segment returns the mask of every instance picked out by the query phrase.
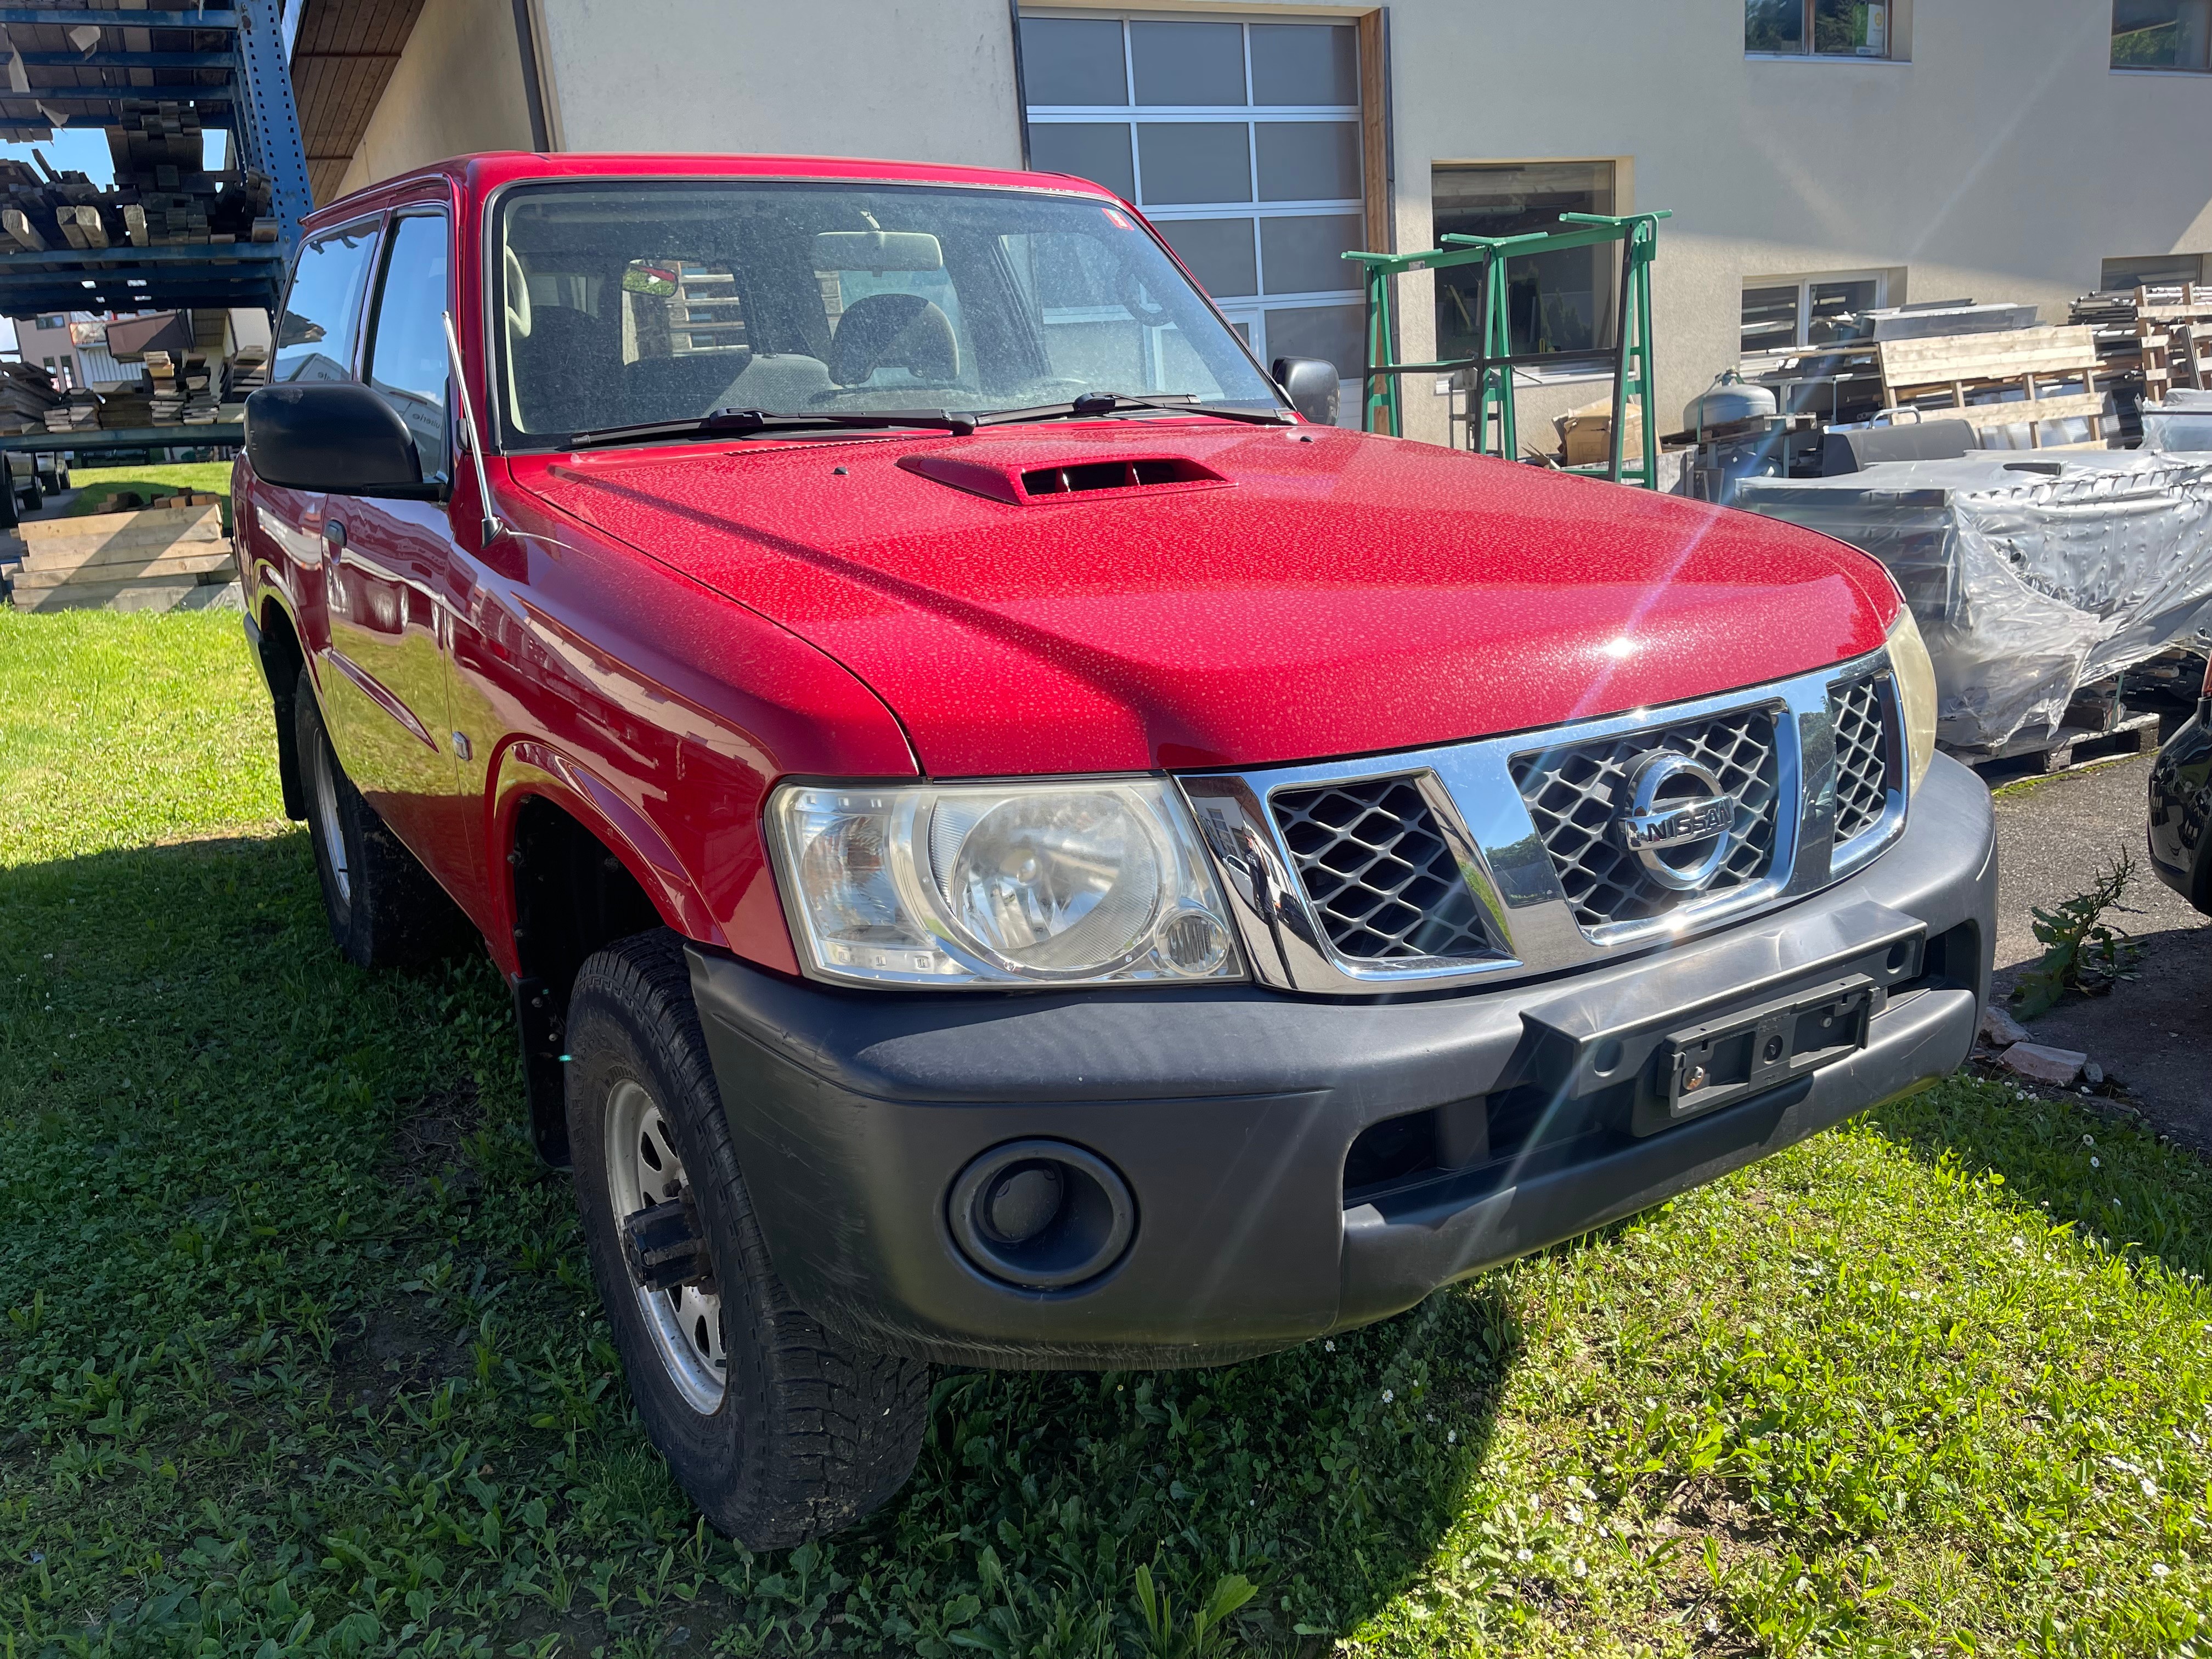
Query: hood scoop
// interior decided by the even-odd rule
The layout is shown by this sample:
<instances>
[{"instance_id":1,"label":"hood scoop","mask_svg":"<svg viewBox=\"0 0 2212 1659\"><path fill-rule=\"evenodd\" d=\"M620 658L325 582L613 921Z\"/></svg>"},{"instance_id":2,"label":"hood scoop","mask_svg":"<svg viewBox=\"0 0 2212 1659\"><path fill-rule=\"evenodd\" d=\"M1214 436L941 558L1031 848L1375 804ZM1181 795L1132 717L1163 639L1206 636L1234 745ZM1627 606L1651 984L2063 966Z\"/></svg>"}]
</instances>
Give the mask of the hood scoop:
<instances>
[{"instance_id":1,"label":"hood scoop","mask_svg":"<svg viewBox=\"0 0 2212 1659\"><path fill-rule=\"evenodd\" d=\"M1106 498L1137 494L1225 486L1230 481L1198 461L1184 456L1073 459L1060 465L1016 466L934 453L905 455L896 464L902 469L952 488L1013 505L1026 505L1093 496Z\"/></svg>"}]
</instances>

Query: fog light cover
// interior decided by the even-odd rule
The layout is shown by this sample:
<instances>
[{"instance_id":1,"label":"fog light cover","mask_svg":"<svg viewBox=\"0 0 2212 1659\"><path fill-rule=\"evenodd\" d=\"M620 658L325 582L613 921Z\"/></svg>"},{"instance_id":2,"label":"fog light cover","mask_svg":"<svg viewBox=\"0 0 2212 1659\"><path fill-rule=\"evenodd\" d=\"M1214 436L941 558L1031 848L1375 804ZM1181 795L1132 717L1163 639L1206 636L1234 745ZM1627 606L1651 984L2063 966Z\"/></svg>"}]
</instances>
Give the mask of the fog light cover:
<instances>
[{"instance_id":1,"label":"fog light cover","mask_svg":"<svg viewBox=\"0 0 2212 1659\"><path fill-rule=\"evenodd\" d=\"M1070 1143L1042 1139L1012 1142L994 1149L974 1160L954 1182L947 1198L947 1221L960 1251L972 1265L993 1279L1026 1290L1060 1290L1077 1286L1103 1273L1122 1257L1133 1237L1137 1219L1133 1196L1120 1174L1098 1156Z\"/></svg>"}]
</instances>

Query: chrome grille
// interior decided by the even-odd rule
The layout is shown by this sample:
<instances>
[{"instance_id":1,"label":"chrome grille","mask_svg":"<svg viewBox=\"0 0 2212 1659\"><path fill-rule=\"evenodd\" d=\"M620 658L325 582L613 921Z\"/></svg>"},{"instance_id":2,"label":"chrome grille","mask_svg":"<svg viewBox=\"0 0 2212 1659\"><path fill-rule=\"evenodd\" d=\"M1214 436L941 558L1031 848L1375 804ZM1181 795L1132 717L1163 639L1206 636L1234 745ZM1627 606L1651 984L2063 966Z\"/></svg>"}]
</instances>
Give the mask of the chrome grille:
<instances>
[{"instance_id":1,"label":"chrome grille","mask_svg":"<svg viewBox=\"0 0 2212 1659\"><path fill-rule=\"evenodd\" d=\"M1836 807L1834 840L1840 846L1877 825L1887 809L1891 781L1888 735L1884 714L1881 678L1871 677L1838 685L1831 695L1836 760Z\"/></svg>"},{"instance_id":2,"label":"chrome grille","mask_svg":"<svg viewBox=\"0 0 2212 1659\"><path fill-rule=\"evenodd\" d=\"M1586 929L1662 916L1678 905L1759 879L1767 873L1775 851L1779 773L1772 708L1759 708L1671 726L1637 731L1601 741L1515 755L1510 769L1578 922ZM1680 752L1709 769L1738 804L1737 821L1719 870L1700 892L1675 891L1652 881L1613 832L1614 823L1628 806L1628 775L1636 757L1656 748Z\"/></svg>"},{"instance_id":3,"label":"chrome grille","mask_svg":"<svg viewBox=\"0 0 2212 1659\"><path fill-rule=\"evenodd\" d=\"M1330 944L1340 956L1361 962L1400 963L1483 955L1494 948L1470 891L1431 807L1414 778L1398 775L1277 792L1270 805L1298 878Z\"/></svg>"}]
</instances>

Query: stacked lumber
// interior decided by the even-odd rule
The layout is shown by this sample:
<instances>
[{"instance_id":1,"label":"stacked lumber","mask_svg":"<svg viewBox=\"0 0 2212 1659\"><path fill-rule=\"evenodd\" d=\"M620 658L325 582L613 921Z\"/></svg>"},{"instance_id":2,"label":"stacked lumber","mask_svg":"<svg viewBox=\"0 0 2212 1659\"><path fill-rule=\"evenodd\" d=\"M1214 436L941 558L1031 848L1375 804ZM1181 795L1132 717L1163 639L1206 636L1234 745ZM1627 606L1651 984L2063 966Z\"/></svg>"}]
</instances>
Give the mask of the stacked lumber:
<instances>
[{"instance_id":1,"label":"stacked lumber","mask_svg":"<svg viewBox=\"0 0 2212 1659\"><path fill-rule=\"evenodd\" d=\"M1883 417L1893 422L1900 416L1965 421L1976 428L1984 447L1993 447L1990 434L2013 427L2025 427L2029 447L2065 445L2072 434L2051 422L2083 422L2092 441L2104 441L2105 395L2097 384L2100 366L2094 329L2071 325L2015 329L2000 332L1877 342L1874 347L1884 392Z\"/></svg>"},{"instance_id":2,"label":"stacked lumber","mask_svg":"<svg viewBox=\"0 0 2212 1659\"><path fill-rule=\"evenodd\" d=\"M270 349L265 332L258 341L240 341L224 365L222 398L218 407L218 419L228 423L243 421L245 400L266 384Z\"/></svg>"},{"instance_id":3,"label":"stacked lumber","mask_svg":"<svg viewBox=\"0 0 2212 1659\"><path fill-rule=\"evenodd\" d=\"M87 246L75 223L82 206L96 204L101 192L83 172L56 173L40 150L32 150L33 163L0 160L0 250L43 251L64 246ZM71 234L64 234L60 215L64 210L70 216Z\"/></svg>"},{"instance_id":4,"label":"stacked lumber","mask_svg":"<svg viewBox=\"0 0 2212 1659\"><path fill-rule=\"evenodd\" d=\"M100 398L88 388L76 388L68 392L64 400L47 408L44 414L44 423L47 432L62 434L97 428L100 423Z\"/></svg>"},{"instance_id":5,"label":"stacked lumber","mask_svg":"<svg viewBox=\"0 0 2212 1659\"><path fill-rule=\"evenodd\" d=\"M278 222L273 216L273 181L265 173L210 171L204 167L204 137L198 113L189 103L132 99L121 105L122 125L106 130L114 172L113 187L102 190L81 172L57 172L35 149L31 164L0 159L0 256L58 250L278 240Z\"/></svg>"},{"instance_id":6,"label":"stacked lumber","mask_svg":"<svg viewBox=\"0 0 2212 1659\"><path fill-rule=\"evenodd\" d=\"M121 106L122 125L106 129L118 199L128 230L143 222L144 246L276 240L272 179L262 172L228 173L204 170L204 136L198 112L190 104L167 100L131 100Z\"/></svg>"},{"instance_id":7,"label":"stacked lumber","mask_svg":"<svg viewBox=\"0 0 2212 1659\"><path fill-rule=\"evenodd\" d=\"M151 398L143 389L132 389L106 393L99 411L100 426L104 429L133 430L144 428L153 424Z\"/></svg>"},{"instance_id":8,"label":"stacked lumber","mask_svg":"<svg viewBox=\"0 0 2212 1659\"><path fill-rule=\"evenodd\" d=\"M144 354L143 362L151 390L151 423L155 425L180 425L183 397L177 383L177 356L166 350L149 350Z\"/></svg>"},{"instance_id":9,"label":"stacked lumber","mask_svg":"<svg viewBox=\"0 0 2212 1659\"><path fill-rule=\"evenodd\" d=\"M204 495L185 498L191 504L27 522L17 528L23 547L11 592L15 609L31 611L92 608L126 611L165 611L191 603L196 589L229 581L234 572L231 542L223 532L216 498Z\"/></svg>"},{"instance_id":10,"label":"stacked lumber","mask_svg":"<svg viewBox=\"0 0 2212 1659\"><path fill-rule=\"evenodd\" d=\"M180 376L184 392L181 418L184 425L213 424L217 417L219 404L210 362L204 355L195 354L186 356ZM211 313L220 319L222 312Z\"/></svg>"},{"instance_id":11,"label":"stacked lumber","mask_svg":"<svg viewBox=\"0 0 2212 1659\"><path fill-rule=\"evenodd\" d=\"M48 373L38 366L22 362L0 362L0 432L13 434L26 432L45 424L46 411L61 399Z\"/></svg>"}]
</instances>

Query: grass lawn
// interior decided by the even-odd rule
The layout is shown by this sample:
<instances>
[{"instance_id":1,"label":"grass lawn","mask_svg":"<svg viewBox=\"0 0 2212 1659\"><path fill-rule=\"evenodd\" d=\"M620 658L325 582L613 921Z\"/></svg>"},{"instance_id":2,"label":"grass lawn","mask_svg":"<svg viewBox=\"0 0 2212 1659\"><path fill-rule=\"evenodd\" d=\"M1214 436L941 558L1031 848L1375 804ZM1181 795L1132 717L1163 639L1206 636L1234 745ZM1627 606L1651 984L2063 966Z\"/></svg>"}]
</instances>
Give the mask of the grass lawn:
<instances>
[{"instance_id":1,"label":"grass lawn","mask_svg":"<svg viewBox=\"0 0 2212 1659\"><path fill-rule=\"evenodd\" d=\"M792 1654L1173 1656L1217 1584L1240 1575L1258 1592L1203 1650L1375 1655L2211 1655L2212 1170L2108 1121L1966 1079L1881 1111L1656 1212L1462 1285L1365 1333L1228 1370L1172 1375L945 1375L923 1462L902 1501L859 1532L786 1555L753 1558L700 1527L635 1426L585 1267L567 1183L532 1163L501 987L482 957L419 975L361 975L328 949L305 836L281 821L264 708L233 617L0 617L0 1655ZM1176 1628L1158 1640L1132 1594L1139 1565L1164 1585Z\"/></svg>"},{"instance_id":2,"label":"grass lawn","mask_svg":"<svg viewBox=\"0 0 2212 1659\"><path fill-rule=\"evenodd\" d=\"M108 499L124 490L134 491L144 498L183 490L222 495L224 523L229 525L230 462L202 462L138 466L71 466L71 483L79 492L65 510L64 516L79 516L109 511Z\"/></svg>"}]
</instances>

